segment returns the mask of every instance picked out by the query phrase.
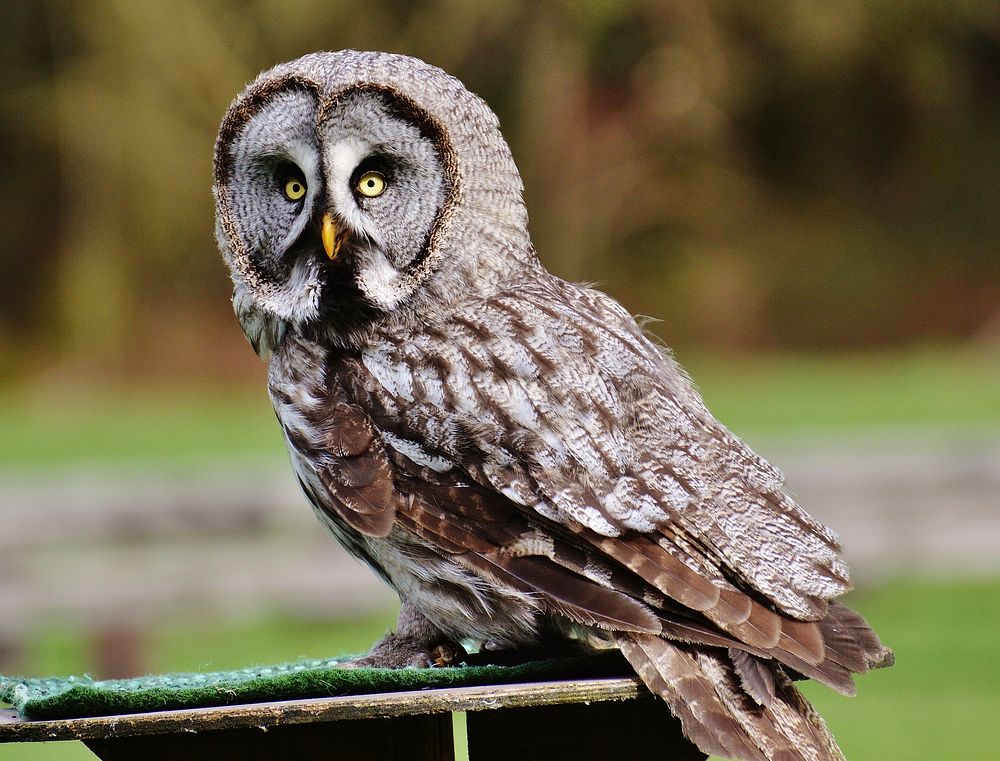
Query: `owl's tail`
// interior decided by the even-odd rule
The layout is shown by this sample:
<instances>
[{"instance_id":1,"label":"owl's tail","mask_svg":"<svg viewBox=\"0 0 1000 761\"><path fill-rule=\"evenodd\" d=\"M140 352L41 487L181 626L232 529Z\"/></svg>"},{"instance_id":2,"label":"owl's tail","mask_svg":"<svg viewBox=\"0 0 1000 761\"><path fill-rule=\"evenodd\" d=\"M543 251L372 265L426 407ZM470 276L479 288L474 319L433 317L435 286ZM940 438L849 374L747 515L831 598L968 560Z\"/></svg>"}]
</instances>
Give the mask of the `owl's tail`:
<instances>
[{"instance_id":1,"label":"owl's tail","mask_svg":"<svg viewBox=\"0 0 1000 761\"><path fill-rule=\"evenodd\" d=\"M751 699L732 659L737 653L720 648L700 648L666 640L650 634L618 633L618 646L648 688L663 699L681 723L685 735L705 753L747 761L845 761L843 754L821 718L782 672L761 664L768 672L761 677L773 681L773 696L763 706Z\"/></svg>"}]
</instances>

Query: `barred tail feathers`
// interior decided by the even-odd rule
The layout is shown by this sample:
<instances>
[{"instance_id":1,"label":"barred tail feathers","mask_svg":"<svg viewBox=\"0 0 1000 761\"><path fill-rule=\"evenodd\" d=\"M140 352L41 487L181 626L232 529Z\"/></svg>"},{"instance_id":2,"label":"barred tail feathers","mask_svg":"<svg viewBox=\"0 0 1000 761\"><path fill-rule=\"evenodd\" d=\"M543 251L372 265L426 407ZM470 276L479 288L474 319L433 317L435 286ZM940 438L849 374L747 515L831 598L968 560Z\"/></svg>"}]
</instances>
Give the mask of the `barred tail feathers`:
<instances>
[{"instance_id":1,"label":"barred tail feathers","mask_svg":"<svg viewBox=\"0 0 1000 761\"><path fill-rule=\"evenodd\" d=\"M652 635L621 632L617 637L618 646L649 689L662 698L681 722L685 733L703 752L744 761L845 761L844 756L823 721L782 672L774 672L774 694L766 706L758 705L745 691L727 652L722 649L696 649Z\"/></svg>"}]
</instances>

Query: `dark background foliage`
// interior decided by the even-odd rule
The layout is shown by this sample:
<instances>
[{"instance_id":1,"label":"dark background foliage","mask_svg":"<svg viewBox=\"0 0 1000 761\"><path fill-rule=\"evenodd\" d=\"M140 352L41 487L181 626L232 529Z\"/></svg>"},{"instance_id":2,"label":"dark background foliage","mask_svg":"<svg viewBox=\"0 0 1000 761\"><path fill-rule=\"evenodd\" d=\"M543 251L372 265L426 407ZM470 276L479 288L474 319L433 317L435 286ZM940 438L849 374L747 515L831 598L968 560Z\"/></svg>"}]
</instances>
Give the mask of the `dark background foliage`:
<instances>
[{"instance_id":1,"label":"dark background foliage","mask_svg":"<svg viewBox=\"0 0 1000 761\"><path fill-rule=\"evenodd\" d=\"M617 0L597 2L340 2L328 0L152 3L52 1L2 4L4 96L0 102L0 225L0 362L17 376L65 366L97 373L243 377L253 366L229 315L227 279L212 238L211 153L219 117L242 85L262 68L316 49L377 48L417 55L456 74L497 110L524 177L533 237L547 266L567 278L597 281L633 310L663 320L655 329L670 344L715 349L854 349L996 338L1000 330L1000 213L1000 6L992 2L774 0L768 2Z\"/></svg>"}]
</instances>

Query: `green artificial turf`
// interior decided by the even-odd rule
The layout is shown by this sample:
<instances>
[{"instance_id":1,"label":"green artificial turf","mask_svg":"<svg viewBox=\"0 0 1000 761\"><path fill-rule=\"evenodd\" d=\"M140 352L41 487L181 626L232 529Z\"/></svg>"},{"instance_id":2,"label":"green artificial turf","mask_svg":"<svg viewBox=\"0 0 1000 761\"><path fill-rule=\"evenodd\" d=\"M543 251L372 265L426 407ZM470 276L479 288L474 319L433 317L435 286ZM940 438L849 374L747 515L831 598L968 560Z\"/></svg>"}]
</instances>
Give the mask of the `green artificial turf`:
<instances>
[{"instance_id":1,"label":"green artificial turf","mask_svg":"<svg viewBox=\"0 0 1000 761\"><path fill-rule=\"evenodd\" d=\"M535 661L509 666L483 665L463 665L444 668L396 669L374 668L339 668L338 664L347 658L315 659L217 672L176 672L113 680L95 680L85 675L66 677L16 678L0 676L0 700L13 705L22 717L30 719L56 719L111 715L349 695L358 695L437 688L612 676L630 673L627 664L617 651L584 656Z\"/></svg>"}]
</instances>

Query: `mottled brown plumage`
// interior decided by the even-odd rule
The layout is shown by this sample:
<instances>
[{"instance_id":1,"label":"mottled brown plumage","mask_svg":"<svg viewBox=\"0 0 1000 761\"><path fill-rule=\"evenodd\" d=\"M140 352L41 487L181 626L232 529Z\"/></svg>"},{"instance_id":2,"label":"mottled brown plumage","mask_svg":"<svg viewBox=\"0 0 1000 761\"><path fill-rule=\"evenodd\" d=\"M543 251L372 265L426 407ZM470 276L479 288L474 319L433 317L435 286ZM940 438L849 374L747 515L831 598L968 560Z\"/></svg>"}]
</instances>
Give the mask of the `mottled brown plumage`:
<instances>
[{"instance_id":1,"label":"mottled brown plumage","mask_svg":"<svg viewBox=\"0 0 1000 761\"><path fill-rule=\"evenodd\" d=\"M704 751L746 759L841 759L828 730L790 682L793 676L811 677L847 694L854 691L853 676L892 658L860 616L833 601L851 587L836 536L809 516L784 492L782 475L715 420L670 354L652 342L623 308L601 292L562 281L545 271L531 248L517 171L488 106L438 69L399 55L347 52L311 55L266 72L237 99L224 120L215 157L219 242L234 278L234 307L252 344L269 362L269 389L300 484L321 518L339 540L397 590L403 605L398 628L360 662L394 666L440 663L438 646L451 642L529 650L570 637L592 646L618 647ZM323 224L341 231L347 242L336 252L319 231ZM299 198L280 194L289 171L309 193ZM358 178L376 172L386 188L370 196Z\"/></svg>"}]
</instances>

